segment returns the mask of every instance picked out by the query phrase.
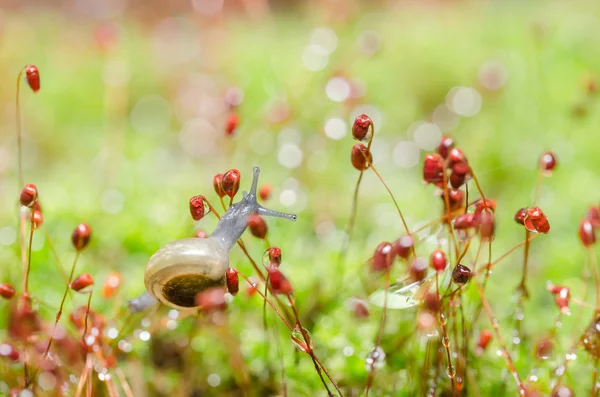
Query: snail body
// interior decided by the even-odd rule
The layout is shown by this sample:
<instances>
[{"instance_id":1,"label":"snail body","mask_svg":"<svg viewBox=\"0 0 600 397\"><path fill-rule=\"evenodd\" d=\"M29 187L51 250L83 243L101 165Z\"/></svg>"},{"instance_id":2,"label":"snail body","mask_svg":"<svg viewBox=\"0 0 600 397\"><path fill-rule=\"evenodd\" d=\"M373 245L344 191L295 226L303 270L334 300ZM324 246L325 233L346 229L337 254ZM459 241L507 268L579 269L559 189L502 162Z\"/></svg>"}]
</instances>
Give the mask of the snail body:
<instances>
[{"instance_id":1,"label":"snail body","mask_svg":"<svg viewBox=\"0 0 600 397\"><path fill-rule=\"evenodd\" d=\"M206 238L187 238L175 241L166 245L157 251L150 259L145 271L145 284L149 293L161 302L172 307L180 309L196 307L195 297L200 292L212 287L225 286L225 274L229 266L229 252L247 228L247 219L250 214L257 213L262 216L271 216L280 217L295 221L297 216L270 210L263 207L256 200L256 193L260 169L255 166L251 190L247 195L244 191L242 200L231 205L222 217L212 234Z\"/></svg>"}]
</instances>

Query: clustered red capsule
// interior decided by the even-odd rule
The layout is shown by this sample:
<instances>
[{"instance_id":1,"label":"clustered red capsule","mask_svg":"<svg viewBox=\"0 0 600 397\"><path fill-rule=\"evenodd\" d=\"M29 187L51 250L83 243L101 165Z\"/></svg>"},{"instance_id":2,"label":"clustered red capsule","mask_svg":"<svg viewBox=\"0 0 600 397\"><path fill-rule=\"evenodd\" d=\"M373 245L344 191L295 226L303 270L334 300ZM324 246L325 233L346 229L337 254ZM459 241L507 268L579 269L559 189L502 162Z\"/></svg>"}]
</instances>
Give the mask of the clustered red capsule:
<instances>
[{"instance_id":1,"label":"clustered red capsule","mask_svg":"<svg viewBox=\"0 0 600 397\"><path fill-rule=\"evenodd\" d=\"M88 287L92 286L94 283L92 276L88 273L83 273L75 279L69 284L70 288L76 292L85 293L89 291Z\"/></svg>"},{"instance_id":2,"label":"clustered red capsule","mask_svg":"<svg viewBox=\"0 0 600 397\"><path fill-rule=\"evenodd\" d=\"M438 154L444 159L448 158L448 153L455 147L453 138L452 138L448 136L443 136L439 145L437 149Z\"/></svg>"},{"instance_id":3,"label":"clustered red capsule","mask_svg":"<svg viewBox=\"0 0 600 397\"><path fill-rule=\"evenodd\" d=\"M367 142L371 140L373 135L373 123L370 117L365 114L361 114L355 118L352 128L352 132L353 138L362 142Z\"/></svg>"},{"instance_id":4,"label":"clustered red capsule","mask_svg":"<svg viewBox=\"0 0 600 397\"><path fill-rule=\"evenodd\" d=\"M444 161L441 155L437 154L429 154L425 156L423 168L423 179L425 183L429 184L433 184L439 186L443 183Z\"/></svg>"},{"instance_id":5,"label":"clustered red capsule","mask_svg":"<svg viewBox=\"0 0 600 397\"><path fill-rule=\"evenodd\" d=\"M190 198L189 203L190 214L195 221L201 220L205 215L205 207L206 197L199 195Z\"/></svg>"},{"instance_id":6,"label":"clustered red capsule","mask_svg":"<svg viewBox=\"0 0 600 397\"><path fill-rule=\"evenodd\" d=\"M524 222L527 215L527 208L521 208L515 213L514 218L515 222L516 222L519 224L524 225Z\"/></svg>"},{"instance_id":7,"label":"clustered red capsule","mask_svg":"<svg viewBox=\"0 0 600 397\"><path fill-rule=\"evenodd\" d=\"M281 265L282 261L282 252L280 248L276 247L270 247L270 248L266 250L265 254L267 257L269 265L272 265L278 267Z\"/></svg>"},{"instance_id":8,"label":"clustered red capsule","mask_svg":"<svg viewBox=\"0 0 600 397\"><path fill-rule=\"evenodd\" d=\"M524 221L524 225L526 229L532 232L540 233L544 234L548 233L550 229L550 225L548 221L547 217L539 207L535 206L527 209L526 214Z\"/></svg>"},{"instance_id":9,"label":"clustered red capsule","mask_svg":"<svg viewBox=\"0 0 600 397\"><path fill-rule=\"evenodd\" d=\"M450 189L448 192L448 200L449 208L450 212L454 212L459 210L464 207L465 201L465 194L463 190L457 189ZM445 214L447 209L445 202L446 198L444 192L441 192L440 195L441 198L444 203L443 208Z\"/></svg>"},{"instance_id":10,"label":"clustered red capsule","mask_svg":"<svg viewBox=\"0 0 600 397\"><path fill-rule=\"evenodd\" d=\"M549 292L551 292L555 297L555 303L559 308L562 314L568 315L570 312L569 305L570 295L570 291L568 287L551 284L548 284L547 288Z\"/></svg>"},{"instance_id":11,"label":"clustered red capsule","mask_svg":"<svg viewBox=\"0 0 600 397\"><path fill-rule=\"evenodd\" d=\"M596 229L600 227L600 206L592 206L587 212L584 218L580 223L578 231L579 238L582 243L585 247L589 247L596 243Z\"/></svg>"},{"instance_id":12,"label":"clustered red capsule","mask_svg":"<svg viewBox=\"0 0 600 397\"><path fill-rule=\"evenodd\" d=\"M266 238L268 228L266 222L261 216L256 213L253 213L248 216L247 220L248 228L255 237L262 239Z\"/></svg>"},{"instance_id":13,"label":"clustered red capsule","mask_svg":"<svg viewBox=\"0 0 600 397\"><path fill-rule=\"evenodd\" d=\"M224 174L221 181L221 187L224 193L228 196L232 198L236 195L239 189L241 176L240 172L236 169L231 169Z\"/></svg>"},{"instance_id":14,"label":"clustered red capsule","mask_svg":"<svg viewBox=\"0 0 600 397\"><path fill-rule=\"evenodd\" d=\"M395 251L391 243L387 242L382 242L377 246L372 259L372 264L371 269L374 271L381 271L390 269L392 265L395 258Z\"/></svg>"},{"instance_id":15,"label":"clustered red capsule","mask_svg":"<svg viewBox=\"0 0 600 397\"><path fill-rule=\"evenodd\" d=\"M36 185L32 184L26 184L23 188L20 194L20 201L21 205L29 208L33 208L38 201L38 191Z\"/></svg>"},{"instance_id":16,"label":"clustered red capsule","mask_svg":"<svg viewBox=\"0 0 600 397\"><path fill-rule=\"evenodd\" d=\"M483 211L479 216L478 222L479 224L479 233L482 241L493 241L495 234L495 217L493 211L487 210L489 211Z\"/></svg>"},{"instance_id":17,"label":"clustered red capsule","mask_svg":"<svg viewBox=\"0 0 600 397\"><path fill-rule=\"evenodd\" d=\"M91 228L88 224L82 223L77 226L72 234L72 243L77 252L81 252L88 244L90 240L91 236Z\"/></svg>"},{"instance_id":18,"label":"clustered red capsule","mask_svg":"<svg viewBox=\"0 0 600 397\"><path fill-rule=\"evenodd\" d=\"M365 145L361 143L353 145L351 152L351 162L355 169L362 171L367 170L373 162L373 158L371 153Z\"/></svg>"},{"instance_id":19,"label":"clustered red capsule","mask_svg":"<svg viewBox=\"0 0 600 397\"><path fill-rule=\"evenodd\" d=\"M36 65L27 65L25 68L25 72L26 80L31 89L36 93L40 90L40 80L39 71Z\"/></svg>"},{"instance_id":20,"label":"clustered red capsule","mask_svg":"<svg viewBox=\"0 0 600 397\"><path fill-rule=\"evenodd\" d=\"M239 279L238 274L236 270L232 268L228 268L227 272L226 273L226 283L228 291L231 295L237 295L237 294L239 290Z\"/></svg>"}]
</instances>

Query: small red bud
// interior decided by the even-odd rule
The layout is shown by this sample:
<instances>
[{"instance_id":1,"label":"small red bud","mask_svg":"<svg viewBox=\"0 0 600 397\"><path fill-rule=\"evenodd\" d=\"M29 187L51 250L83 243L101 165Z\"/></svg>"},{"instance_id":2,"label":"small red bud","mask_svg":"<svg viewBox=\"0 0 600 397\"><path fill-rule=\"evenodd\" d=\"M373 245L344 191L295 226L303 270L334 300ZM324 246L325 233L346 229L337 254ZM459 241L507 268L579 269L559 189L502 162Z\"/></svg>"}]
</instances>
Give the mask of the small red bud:
<instances>
[{"instance_id":1,"label":"small red bud","mask_svg":"<svg viewBox=\"0 0 600 397\"><path fill-rule=\"evenodd\" d=\"M218 196L222 198L226 195L222 188L222 184L223 174L216 174L213 179L213 183L214 189Z\"/></svg>"},{"instance_id":2,"label":"small red bud","mask_svg":"<svg viewBox=\"0 0 600 397\"><path fill-rule=\"evenodd\" d=\"M455 189L457 189L463 185L467 180L470 169L467 163L462 162L458 162L452 167L452 171L449 179L450 179L451 186Z\"/></svg>"},{"instance_id":3,"label":"small red bud","mask_svg":"<svg viewBox=\"0 0 600 397\"><path fill-rule=\"evenodd\" d=\"M88 273L83 273L78 277L70 283L70 288L77 292L85 293L90 291L86 289L94 284L92 276Z\"/></svg>"},{"instance_id":4,"label":"small red bud","mask_svg":"<svg viewBox=\"0 0 600 397\"><path fill-rule=\"evenodd\" d=\"M239 189L241 176L239 171L236 169L231 169L224 174L221 182L221 186L224 193L230 197L234 197L237 193Z\"/></svg>"},{"instance_id":5,"label":"small red bud","mask_svg":"<svg viewBox=\"0 0 600 397\"><path fill-rule=\"evenodd\" d=\"M213 287L215 288L210 288L197 294L196 299L196 304L202 312L207 313L218 311L223 311L227 308L227 304L225 300L225 292L222 288L218 287Z\"/></svg>"},{"instance_id":6,"label":"small red bud","mask_svg":"<svg viewBox=\"0 0 600 397\"><path fill-rule=\"evenodd\" d=\"M190 198L189 203L190 214L195 221L201 220L205 215L205 207L206 197L199 195Z\"/></svg>"},{"instance_id":7,"label":"small red bud","mask_svg":"<svg viewBox=\"0 0 600 397\"><path fill-rule=\"evenodd\" d=\"M582 243L586 248L594 244L596 240L595 228L590 220L586 219L581 221L578 232L579 238Z\"/></svg>"},{"instance_id":8,"label":"small red bud","mask_svg":"<svg viewBox=\"0 0 600 397\"><path fill-rule=\"evenodd\" d=\"M36 185L32 184L28 184L23 187L20 196L20 204L26 207L33 208L38 200L38 191Z\"/></svg>"},{"instance_id":9,"label":"small red bud","mask_svg":"<svg viewBox=\"0 0 600 397\"><path fill-rule=\"evenodd\" d=\"M495 231L495 222L494 213L490 211L483 211L479 216L479 230L480 236L483 241L491 241L494 239Z\"/></svg>"},{"instance_id":10,"label":"small red bud","mask_svg":"<svg viewBox=\"0 0 600 397\"><path fill-rule=\"evenodd\" d=\"M440 272L444 271L447 265L447 259L445 253L441 250L436 250L431 253L430 258L430 265L435 271Z\"/></svg>"},{"instance_id":11,"label":"small red bud","mask_svg":"<svg viewBox=\"0 0 600 397\"><path fill-rule=\"evenodd\" d=\"M262 201L267 201L270 197L272 192L272 188L271 185L267 184L265 184L261 186L259 190L259 197L260 197Z\"/></svg>"},{"instance_id":12,"label":"small red bud","mask_svg":"<svg viewBox=\"0 0 600 397\"><path fill-rule=\"evenodd\" d=\"M458 148L454 148L449 151L448 156L448 168L452 169L456 163L468 163L466 157L462 151Z\"/></svg>"},{"instance_id":13,"label":"small red bud","mask_svg":"<svg viewBox=\"0 0 600 397\"><path fill-rule=\"evenodd\" d=\"M84 223L82 223L77 226L72 234L72 243L77 252L81 252L88 244L90 240L91 236L91 227Z\"/></svg>"},{"instance_id":14,"label":"small red bud","mask_svg":"<svg viewBox=\"0 0 600 397\"><path fill-rule=\"evenodd\" d=\"M372 261L372 267L371 267L373 271L379 271L389 269L392 265L395 258L395 252L393 247L391 243L387 242L381 242L377 247L373 256Z\"/></svg>"},{"instance_id":15,"label":"small red bud","mask_svg":"<svg viewBox=\"0 0 600 397\"><path fill-rule=\"evenodd\" d=\"M232 136L235 132L239 123L239 117L235 114L230 114L227 119L225 127L225 131L227 136Z\"/></svg>"},{"instance_id":16,"label":"small red bud","mask_svg":"<svg viewBox=\"0 0 600 397\"><path fill-rule=\"evenodd\" d=\"M120 287L122 283L122 277L120 273L116 272L111 272L108 276L103 286L103 296L106 298L110 298L116 294Z\"/></svg>"},{"instance_id":17,"label":"small red bud","mask_svg":"<svg viewBox=\"0 0 600 397\"><path fill-rule=\"evenodd\" d=\"M548 220L546 216L540 208L536 206L537 207L532 207L527 210L526 216L524 221L524 225L528 230L532 232L541 233L545 234L549 232L550 226Z\"/></svg>"},{"instance_id":18,"label":"small red bud","mask_svg":"<svg viewBox=\"0 0 600 397\"><path fill-rule=\"evenodd\" d=\"M448 191L448 200L450 212L458 211L463 207L465 198L465 193L461 190L452 190L452 189ZM443 191L440 196L445 202L445 196ZM444 202L444 205L444 211L447 211L446 206Z\"/></svg>"},{"instance_id":19,"label":"small red bud","mask_svg":"<svg viewBox=\"0 0 600 397\"><path fill-rule=\"evenodd\" d=\"M39 72L37 66L33 65L29 65L25 66L26 80L32 90L36 93L40 90L40 79Z\"/></svg>"},{"instance_id":20,"label":"small red bud","mask_svg":"<svg viewBox=\"0 0 600 397\"><path fill-rule=\"evenodd\" d=\"M354 139L364 142L368 142L372 138L373 134L373 123L370 117L365 114L361 114L355 118L352 128L352 132Z\"/></svg>"},{"instance_id":21,"label":"small red bud","mask_svg":"<svg viewBox=\"0 0 600 397\"><path fill-rule=\"evenodd\" d=\"M373 158L371 153L364 144L358 143L353 146L351 152L351 162L355 169L362 171L368 169L373 161Z\"/></svg>"},{"instance_id":22,"label":"small red bud","mask_svg":"<svg viewBox=\"0 0 600 397\"><path fill-rule=\"evenodd\" d=\"M247 219L248 227L252 234L253 235L258 238L263 239L266 237L268 228L265 220L256 213L251 213Z\"/></svg>"},{"instance_id":23,"label":"small red bud","mask_svg":"<svg viewBox=\"0 0 600 397\"><path fill-rule=\"evenodd\" d=\"M448 157L448 153L454 148L454 139L448 136L443 136L441 141L437 149L437 151L441 156L444 160Z\"/></svg>"},{"instance_id":24,"label":"small red bud","mask_svg":"<svg viewBox=\"0 0 600 397\"><path fill-rule=\"evenodd\" d=\"M239 280L238 275L236 270L232 268L228 268L227 272L226 273L226 280L227 288L229 293L235 296L238 293L239 289Z\"/></svg>"},{"instance_id":25,"label":"small red bud","mask_svg":"<svg viewBox=\"0 0 600 397\"><path fill-rule=\"evenodd\" d=\"M15 294L15 290L13 286L7 283L2 283L4 284L0 284L0 296L1 296L5 299L9 300L13 298Z\"/></svg>"},{"instance_id":26,"label":"small red bud","mask_svg":"<svg viewBox=\"0 0 600 397\"><path fill-rule=\"evenodd\" d=\"M481 330L478 343L477 342L477 347L480 352L483 352L487 347L491 341L493 337L493 336L492 332L486 329L482 330Z\"/></svg>"},{"instance_id":27,"label":"small red bud","mask_svg":"<svg viewBox=\"0 0 600 397\"><path fill-rule=\"evenodd\" d=\"M541 170L547 174L551 174L552 172L555 168L557 164L556 157L553 152L547 151L541 156L540 160L540 164Z\"/></svg>"},{"instance_id":28,"label":"small red bud","mask_svg":"<svg viewBox=\"0 0 600 397\"><path fill-rule=\"evenodd\" d=\"M291 293L293 289L290 282L276 266L269 266L267 270L269 277L269 282L273 294L282 294L286 295Z\"/></svg>"},{"instance_id":29,"label":"small red bud","mask_svg":"<svg viewBox=\"0 0 600 397\"><path fill-rule=\"evenodd\" d=\"M408 259L409 256L412 251L414 244L414 240L412 236L406 235L396 240L394 244L394 248L396 255L404 259Z\"/></svg>"}]
</instances>

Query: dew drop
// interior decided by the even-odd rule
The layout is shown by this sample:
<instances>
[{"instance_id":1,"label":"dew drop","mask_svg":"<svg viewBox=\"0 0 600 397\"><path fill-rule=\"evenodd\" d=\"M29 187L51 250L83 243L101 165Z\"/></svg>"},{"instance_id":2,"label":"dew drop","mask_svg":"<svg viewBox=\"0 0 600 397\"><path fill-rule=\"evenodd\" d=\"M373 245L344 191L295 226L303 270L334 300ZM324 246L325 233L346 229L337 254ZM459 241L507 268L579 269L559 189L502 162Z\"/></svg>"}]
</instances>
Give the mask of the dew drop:
<instances>
[{"instance_id":1,"label":"dew drop","mask_svg":"<svg viewBox=\"0 0 600 397\"><path fill-rule=\"evenodd\" d=\"M442 325L446 325L447 321L447 320L444 314L442 312L439 317L440 324Z\"/></svg>"},{"instance_id":2,"label":"dew drop","mask_svg":"<svg viewBox=\"0 0 600 397\"><path fill-rule=\"evenodd\" d=\"M369 372L375 369L381 369L385 364L385 359L386 355L381 347L377 346L368 354L365 360L366 370Z\"/></svg>"},{"instance_id":3,"label":"dew drop","mask_svg":"<svg viewBox=\"0 0 600 397\"><path fill-rule=\"evenodd\" d=\"M448 348L449 346L449 338L446 336L445 335L442 339L442 342L445 348Z\"/></svg>"},{"instance_id":4,"label":"dew drop","mask_svg":"<svg viewBox=\"0 0 600 397\"><path fill-rule=\"evenodd\" d=\"M299 326L296 326L291 334L291 339L294 345L297 349L301 351L306 352L312 349L312 339L310 334L307 329L303 327L304 333L308 337L306 342L302 331Z\"/></svg>"},{"instance_id":5,"label":"dew drop","mask_svg":"<svg viewBox=\"0 0 600 397\"><path fill-rule=\"evenodd\" d=\"M447 374L450 379L453 379L456 373L455 367L451 365L447 368Z\"/></svg>"}]
</instances>

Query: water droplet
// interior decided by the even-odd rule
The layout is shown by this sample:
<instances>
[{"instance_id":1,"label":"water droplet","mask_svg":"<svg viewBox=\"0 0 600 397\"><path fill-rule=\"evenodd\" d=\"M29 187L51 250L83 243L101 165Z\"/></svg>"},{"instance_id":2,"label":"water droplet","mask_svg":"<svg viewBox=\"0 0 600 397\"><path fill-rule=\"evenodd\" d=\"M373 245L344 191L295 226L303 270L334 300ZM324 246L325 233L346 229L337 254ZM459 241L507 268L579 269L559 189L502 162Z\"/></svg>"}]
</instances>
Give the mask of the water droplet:
<instances>
[{"instance_id":1,"label":"water droplet","mask_svg":"<svg viewBox=\"0 0 600 397\"><path fill-rule=\"evenodd\" d=\"M307 337L305 341L303 333L299 326L296 326L291 334L291 339L296 348L301 351L306 352L312 349L312 339L310 334L307 329L303 327L304 333Z\"/></svg>"},{"instance_id":2,"label":"water droplet","mask_svg":"<svg viewBox=\"0 0 600 397\"><path fill-rule=\"evenodd\" d=\"M447 374L450 379L453 379L456 373L455 367L451 365L447 368Z\"/></svg>"},{"instance_id":3,"label":"water droplet","mask_svg":"<svg viewBox=\"0 0 600 397\"><path fill-rule=\"evenodd\" d=\"M444 314L442 312L439 317L440 324L442 325L446 325L447 321L447 320Z\"/></svg>"},{"instance_id":4,"label":"water droplet","mask_svg":"<svg viewBox=\"0 0 600 397\"><path fill-rule=\"evenodd\" d=\"M442 339L442 344L443 342L444 347L448 348L449 346L449 338L446 336L445 335Z\"/></svg>"},{"instance_id":5,"label":"water droplet","mask_svg":"<svg viewBox=\"0 0 600 397\"><path fill-rule=\"evenodd\" d=\"M512 338L512 342L515 346L516 345L520 344L521 340L518 336L516 336Z\"/></svg>"},{"instance_id":6,"label":"water droplet","mask_svg":"<svg viewBox=\"0 0 600 397\"><path fill-rule=\"evenodd\" d=\"M385 364L385 359L386 355L381 347L377 346L368 354L365 360L366 370L369 372L375 369L381 369Z\"/></svg>"},{"instance_id":7,"label":"water droplet","mask_svg":"<svg viewBox=\"0 0 600 397\"><path fill-rule=\"evenodd\" d=\"M497 356L501 357L503 356L503 352L502 349L498 349L496 352Z\"/></svg>"}]
</instances>

